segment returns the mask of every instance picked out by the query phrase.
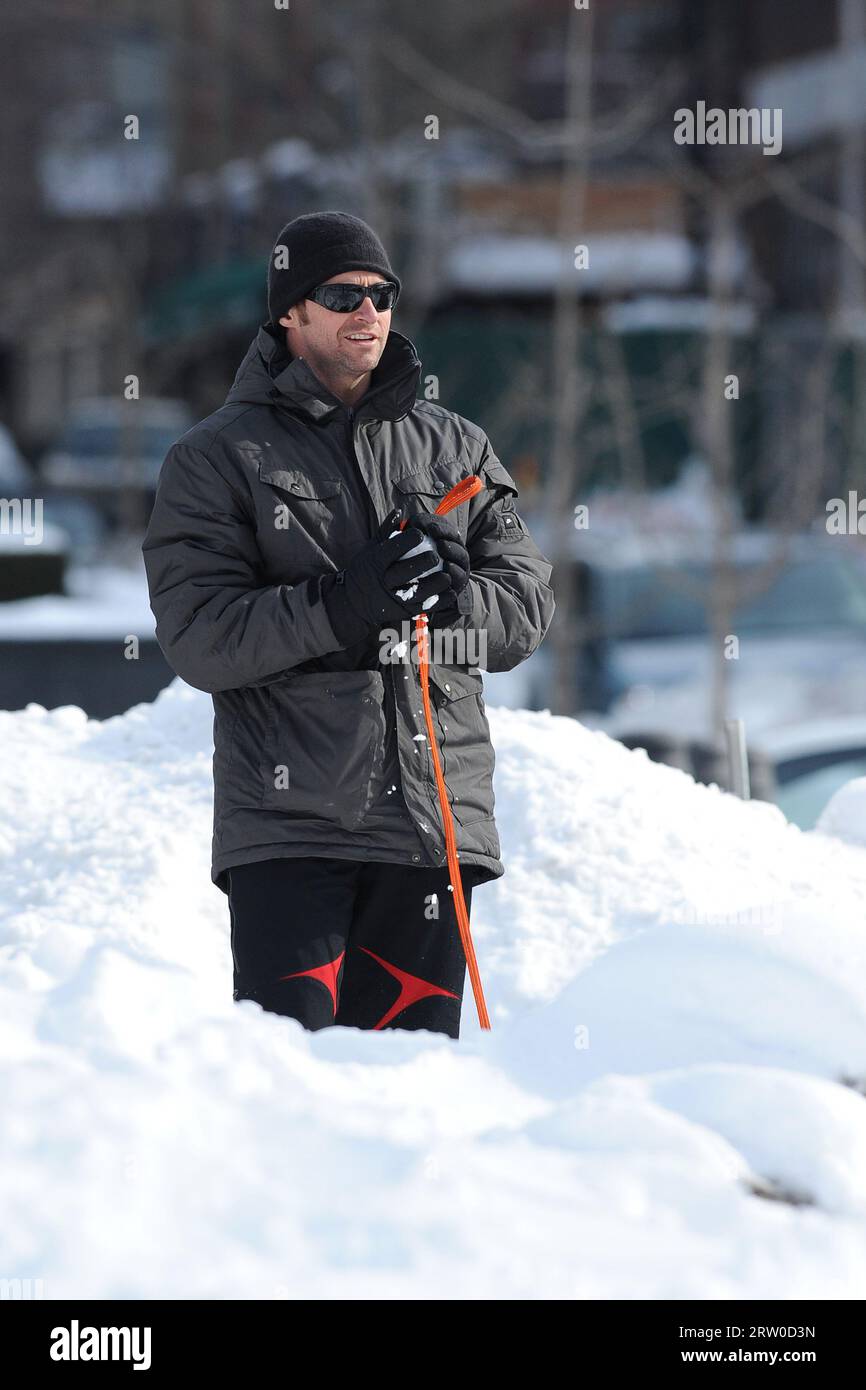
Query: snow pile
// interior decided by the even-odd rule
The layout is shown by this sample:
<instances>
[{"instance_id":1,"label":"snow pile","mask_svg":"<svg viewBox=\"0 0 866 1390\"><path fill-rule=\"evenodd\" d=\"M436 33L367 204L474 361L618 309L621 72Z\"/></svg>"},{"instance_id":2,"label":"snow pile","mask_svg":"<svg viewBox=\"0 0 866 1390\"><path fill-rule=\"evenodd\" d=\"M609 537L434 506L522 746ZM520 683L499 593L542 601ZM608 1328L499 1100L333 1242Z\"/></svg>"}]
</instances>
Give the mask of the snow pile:
<instances>
[{"instance_id":1,"label":"snow pile","mask_svg":"<svg viewBox=\"0 0 866 1390\"><path fill-rule=\"evenodd\" d=\"M227 901L209 882L211 704L178 681L153 704L100 724L71 709L0 714L0 961L4 1113L1 1160L6 1198L1 1264L5 1277L42 1278L46 1297L643 1297L866 1297L866 1098L866 933L866 851L787 824L777 807L740 802L567 720L507 710L489 710L497 751L496 792L507 874L473 894L473 928L494 1030L479 1032L468 986L461 1043L423 1033L304 1032L296 1023L232 1001Z\"/></svg>"}]
</instances>

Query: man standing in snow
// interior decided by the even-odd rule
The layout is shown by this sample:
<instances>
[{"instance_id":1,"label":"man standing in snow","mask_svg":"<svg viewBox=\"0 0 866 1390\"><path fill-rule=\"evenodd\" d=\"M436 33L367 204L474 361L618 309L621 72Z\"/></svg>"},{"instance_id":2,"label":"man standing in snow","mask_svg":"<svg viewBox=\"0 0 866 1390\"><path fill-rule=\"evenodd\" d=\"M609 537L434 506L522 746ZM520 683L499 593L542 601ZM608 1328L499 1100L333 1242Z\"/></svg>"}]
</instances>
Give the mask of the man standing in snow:
<instances>
[{"instance_id":1,"label":"man standing in snow","mask_svg":"<svg viewBox=\"0 0 866 1390\"><path fill-rule=\"evenodd\" d=\"M494 761L477 665L438 663L435 639L445 628L479 637L486 670L510 670L537 649L553 617L551 570L513 505L518 490L479 427L433 402L415 399L422 364L411 341L389 327L401 285L374 230L353 215L327 211L299 216L281 230L268 267L268 320L256 333L223 406L176 441L164 463L143 550L159 645L171 666L186 682L213 695L215 791L212 878L229 897L235 999L251 999L314 1030L335 1023L364 1028L423 1028L458 1037L465 964L448 877L444 834L425 726L416 660L389 637L424 607L430 619L430 689L468 909L472 886L502 875L492 785ZM456 481L477 474L484 488L445 519L433 512ZM427 536L443 564L431 574L431 554L409 555Z\"/></svg>"}]
</instances>

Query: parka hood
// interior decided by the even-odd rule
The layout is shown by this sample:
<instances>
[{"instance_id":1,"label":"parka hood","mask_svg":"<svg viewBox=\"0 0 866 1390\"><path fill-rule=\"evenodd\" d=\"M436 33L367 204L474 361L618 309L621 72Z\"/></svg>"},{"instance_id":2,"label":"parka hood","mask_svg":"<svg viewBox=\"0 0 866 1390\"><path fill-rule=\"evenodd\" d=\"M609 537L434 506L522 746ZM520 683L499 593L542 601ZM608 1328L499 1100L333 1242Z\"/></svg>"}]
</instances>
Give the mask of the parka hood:
<instances>
[{"instance_id":1,"label":"parka hood","mask_svg":"<svg viewBox=\"0 0 866 1390\"><path fill-rule=\"evenodd\" d=\"M242 361L225 401L226 405L240 403L279 405L302 412L318 421L345 407L321 382L304 359L294 356L268 324L259 328ZM370 387L356 408L356 415L382 419L400 419L409 413L415 403L421 370L421 362L414 345L407 337L391 329L379 365L372 371Z\"/></svg>"}]
</instances>

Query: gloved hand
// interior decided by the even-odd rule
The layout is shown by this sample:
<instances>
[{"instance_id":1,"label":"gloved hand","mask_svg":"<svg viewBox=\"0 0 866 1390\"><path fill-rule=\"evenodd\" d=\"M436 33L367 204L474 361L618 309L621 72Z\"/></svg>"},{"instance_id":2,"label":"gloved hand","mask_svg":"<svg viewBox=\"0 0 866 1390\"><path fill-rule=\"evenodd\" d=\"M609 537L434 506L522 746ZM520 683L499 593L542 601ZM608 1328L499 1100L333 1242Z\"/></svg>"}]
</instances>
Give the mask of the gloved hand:
<instances>
[{"instance_id":1,"label":"gloved hand","mask_svg":"<svg viewBox=\"0 0 866 1390\"><path fill-rule=\"evenodd\" d=\"M396 508L380 526L375 538L360 549L341 572L328 576L322 581L321 592L329 620L339 640L347 647L365 639L376 629L386 625L398 625L418 612L427 598L445 591L449 586L448 575L441 570L419 578L430 566L430 551L407 559L402 557L422 542L423 535L418 528L408 525L395 536L390 535L400 526L400 511ZM396 592L401 589L410 593L409 599L401 599Z\"/></svg>"},{"instance_id":2,"label":"gloved hand","mask_svg":"<svg viewBox=\"0 0 866 1390\"><path fill-rule=\"evenodd\" d=\"M434 513L411 514L407 521L407 528L412 527L421 531L432 541L443 563L443 572L448 576L448 586L433 605L423 610L427 613L430 627L449 626L461 616L472 612L473 598L470 583L471 560L455 524L445 517Z\"/></svg>"}]
</instances>

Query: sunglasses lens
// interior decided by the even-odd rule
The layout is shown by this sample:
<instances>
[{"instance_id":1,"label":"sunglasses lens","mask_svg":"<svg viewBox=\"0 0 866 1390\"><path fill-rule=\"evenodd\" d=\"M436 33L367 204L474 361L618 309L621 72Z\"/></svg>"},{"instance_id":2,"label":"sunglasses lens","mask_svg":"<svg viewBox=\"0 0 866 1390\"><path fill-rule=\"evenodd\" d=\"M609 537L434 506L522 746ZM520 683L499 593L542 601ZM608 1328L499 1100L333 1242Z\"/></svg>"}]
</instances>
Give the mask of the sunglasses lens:
<instances>
[{"instance_id":1,"label":"sunglasses lens","mask_svg":"<svg viewBox=\"0 0 866 1390\"><path fill-rule=\"evenodd\" d=\"M392 308L396 300L396 286L392 283L388 283L377 290L374 290L371 297L375 308L380 312Z\"/></svg>"},{"instance_id":2,"label":"sunglasses lens","mask_svg":"<svg viewBox=\"0 0 866 1390\"><path fill-rule=\"evenodd\" d=\"M368 293L378 313L391 308L396 301L396 286L390 282L371 290L350 284L335 284L318 287L316 298L323 306L334 312L341 313L353 312L358 309Z\"/></svg>"},{"instance_id":3,"label":"sunglasses lens","mask_svg":"<svg viewBox=\"0 0 866 1390\"><path fill-rule=\"evenodd\" d=\"M331 285L322 287L320 293L321 297L320 301L328 309L338 313L345 313L355 310L362 301L357 288L350 285Z\"/></svg>"}]
</instances>

